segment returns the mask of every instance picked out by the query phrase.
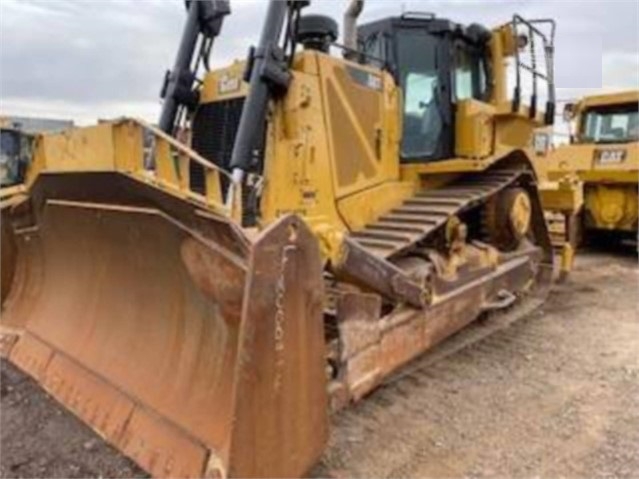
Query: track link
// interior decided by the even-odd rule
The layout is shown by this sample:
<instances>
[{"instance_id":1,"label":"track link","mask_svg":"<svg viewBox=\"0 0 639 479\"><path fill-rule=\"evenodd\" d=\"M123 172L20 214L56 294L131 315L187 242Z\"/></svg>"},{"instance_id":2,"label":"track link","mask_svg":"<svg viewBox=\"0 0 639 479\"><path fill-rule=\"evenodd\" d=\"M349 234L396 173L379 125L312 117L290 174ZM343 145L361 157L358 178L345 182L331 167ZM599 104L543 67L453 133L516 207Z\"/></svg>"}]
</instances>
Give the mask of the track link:
<instances>
[{"instance_id":1,"label":"track link","mask_svg":"<svg viewBox=\"0 0 639 479\"><path fill-rule=\"evenodd\" d=\"M425 190L406 200L400 206L381 216L378 220L351 234L352 238L370 254L386 259L391 259L408 250L416 244L425 240L446 224L449 219L481 204L501 190L516 182L523 173L521 170L505 169L483 172L478 174L464 175L459 179L439 189Z\"/></svg>"}]
</instances>

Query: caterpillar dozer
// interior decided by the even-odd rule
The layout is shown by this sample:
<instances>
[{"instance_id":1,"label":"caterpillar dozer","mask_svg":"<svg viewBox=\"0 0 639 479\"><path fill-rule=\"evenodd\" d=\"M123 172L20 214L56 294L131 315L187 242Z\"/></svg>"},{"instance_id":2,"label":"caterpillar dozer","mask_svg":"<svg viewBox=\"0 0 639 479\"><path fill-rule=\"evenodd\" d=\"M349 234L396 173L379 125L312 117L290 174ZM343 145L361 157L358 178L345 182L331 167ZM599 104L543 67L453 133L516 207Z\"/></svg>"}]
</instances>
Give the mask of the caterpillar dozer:
<instances>
[{"instance_id":1,"label":"caterpillar dozer","mask_svg":"<svg viewBox=\"0 0 639 479\"><path fill-rule=\"evenodd\" d=\"M527 21L518 16L491 31L477 24L466 26L428 14L409 13L356 26L362 1L351 2L344 17L344 44L337 44L338 26L332 18L303 12L308 2L269 1L258 45L250 50L247 61L208 71L208 56L230 7L224 1L188 2L187 20L174 68L165 77L162 112L157 126L127 118L38 137L23 182L26 193L12 204L6 216L17 247L16 270L2 309L1 354L36 379L51 395L155 477L290 477L302 475L317 461L327 440L330 413L364 397L392 373L479 317L497 312L515 315L545 299L551 279L553 255L528 150L534 130L553 121L552 20ZM521 86L526 74L534 80L530 97ZM545 56L543 64L531 62L531 52Z\"/></svg>"},{"instance_id":2,"label":"caterpillar dozer","mask_svg":"<svg viewBox=\"0 0 639 479\"><path fill-rule=\"evenodd\" d=\"M575 250L581 242L602 239L615 242L624 238L637 241L638 227L639 143L639 90L587 96L575 103L566 103L564 111L564 119L571 129L570 144L558 147L546 158L541 159L545 172L542 176L541 195L543 207L549 214L551 235L568 253L562 261L562 275L566 276L572 268Z\"/></svg>"},{"instance_id":3,"label":"caterpillar dozer","mask_svg":"<svg viewBox=\"0 0 639 479\"><path fill-rule=\"evenodd\" d=\"M8 294L14 276L16 264L16 245L9 218L5 219L13 205L24 200L25 188L21 181L32 154L33 135L16 128L7 120L0 117L0 220L1 238L0 246L1 260L0 299L2 303Z\"/></svg>"}]
</instances>

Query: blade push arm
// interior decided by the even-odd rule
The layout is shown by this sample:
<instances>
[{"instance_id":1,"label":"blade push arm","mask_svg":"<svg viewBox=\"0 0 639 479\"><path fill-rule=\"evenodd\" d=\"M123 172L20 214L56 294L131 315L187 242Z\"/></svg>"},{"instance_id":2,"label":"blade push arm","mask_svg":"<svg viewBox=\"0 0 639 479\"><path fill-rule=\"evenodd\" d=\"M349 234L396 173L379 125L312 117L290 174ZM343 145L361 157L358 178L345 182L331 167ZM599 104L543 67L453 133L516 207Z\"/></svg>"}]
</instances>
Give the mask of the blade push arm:
<instances>
[{"instance_id":1,"label":"blade push arm","mask_svg":"<svg viewBox=\"0 0 639 479\"><path fill-rule=\"evenodd\" d=\"M173 69L166 72L163 86L160 95L164 100L159 120L159 128L169 134L173 134L180 117L180 108L192 108L197 105L199 98L198 92L193 88L200 59L207 65L213 39L220 33L224 17L230 13L230 6L228 0L199 0L197 1L187 1L187 20L185 24ZM200 44L200 52L194 65L193 60L199 40Z\"/></svg>"}]
</instances>

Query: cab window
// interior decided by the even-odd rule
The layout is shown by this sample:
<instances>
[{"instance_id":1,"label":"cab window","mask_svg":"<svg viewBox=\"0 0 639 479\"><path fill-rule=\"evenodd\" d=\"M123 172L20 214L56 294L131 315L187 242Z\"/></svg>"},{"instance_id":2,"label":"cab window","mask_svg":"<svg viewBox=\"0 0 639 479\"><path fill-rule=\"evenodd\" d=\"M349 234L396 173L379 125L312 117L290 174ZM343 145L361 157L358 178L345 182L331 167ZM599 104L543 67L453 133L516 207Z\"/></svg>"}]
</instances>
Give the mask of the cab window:
<instances>
[{"instance_id":1,"label":"cab window","mask_svg":"<svg viewBox=\"0 0 639 479\"><path fill-rule=\"evenodd\" d=\"M384 35L380 33L369 36L369 37L364 40L361 46L364 53L368 57L364 60L369 64L375 66L378 68L383 68L386 57L386 53L385 48L386 44Z\"/></svg>"},{"instance_id":2,"label":"cab window","mask_svg":"<svg viewBox=\"0 0 639 479\"><path fill-rule=\"evenodd\" d=\"M441 138L443 123L440 106L438 102L439 75L437 66L436 39L432 36L419 31L405 31L398 35L398 42L397 46L400 82L404 96L403 125L403 134L401 144L402 158L423 158L432 157L437 151Z\"/></svg>"},{"instance_id":3,"label":"cab window","mask_svg":"<svg viewBox=\"0 0 639 479\"><path fill-rule=\"evenodd\" d=\"M583 116L581 132L581 142L588 143L619 143L639 140L639 115L637 103L617 105L605 107L598 107L587 109Z\"/></svg>"},{"instance_id":4,"label":"cab window","mask_svg":"<svg viewBox=\"0 0 639 479\"><path fill-rule=\"evenodd\" d=\"M453 72L454 94L455 100L463 100L473 98L479 100L485 100L487 89L485 66L480 56L479 52L464 43L460 42L455 46L455 67Z\"/></svg>"}]
</instances>

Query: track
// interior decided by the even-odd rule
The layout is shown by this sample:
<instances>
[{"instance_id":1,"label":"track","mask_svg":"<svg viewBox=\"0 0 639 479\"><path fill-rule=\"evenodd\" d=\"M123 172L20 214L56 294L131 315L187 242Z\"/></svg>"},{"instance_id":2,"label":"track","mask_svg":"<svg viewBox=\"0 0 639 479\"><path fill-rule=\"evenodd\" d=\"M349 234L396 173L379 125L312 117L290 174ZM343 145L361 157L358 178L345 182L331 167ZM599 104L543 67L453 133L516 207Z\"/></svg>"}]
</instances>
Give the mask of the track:
<instances>
[{"instance_id":1,"label":"track","mask_svg":"<svg viewBox=\"0 0 639 479\"><path fill-rule=\"evenodd\" d=\"M314 477L476 477L483 476L528 477L532 476L635 477L639 466L639 372L638 271L635 257L596 253L578 256L576 270L565 285L556 286L545 308L467 347L462 346L493 326L498 329L506 325L479 321L406 369L363 401L333 418L333 434L323 459L311 473ZM3 362L2 379L0 476L10 477L139 477L143 474L39 390L31 381Z\"/></svg>"},{"instance_id":2,"label":"track","mask_svg":"<svg viewBox=\"0 0 639 479\"><path fill-rule=\"evenodd\" d=\"M637 270L632 257L621 260L598 256L591 258L580 258L581 264L570 283L557 288L544 309L500 331L499 317L490 323L472 325L437 349L365 400L335 417L331 442L323 461L313 472L315 476L362 477L442 477L495 476L520 477L533 475L552 476L560 475L633 477L639 469L639 406L635 403L639 390L639 323L637 319ZM455 350L476 339L487 328L495 334L452 355Z\"/></svg>"},{"instance_id":3,"label":"track","mask_svg":"<svg viewBox=\"0 0 639 479\"><path fill-rule=\"evenodd\" d=\"M483 172L478 175L464 175L459 179L441 188L423 191L408 199L404 203L352 235L356 242L371 254L386 258L390 258L409 249L419 242L426 240L438 230L443 227L450 218L480 205L499 192L515 182L522 174L521 170L497 169Z\"/></svg>"}]
</instances>

